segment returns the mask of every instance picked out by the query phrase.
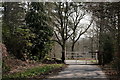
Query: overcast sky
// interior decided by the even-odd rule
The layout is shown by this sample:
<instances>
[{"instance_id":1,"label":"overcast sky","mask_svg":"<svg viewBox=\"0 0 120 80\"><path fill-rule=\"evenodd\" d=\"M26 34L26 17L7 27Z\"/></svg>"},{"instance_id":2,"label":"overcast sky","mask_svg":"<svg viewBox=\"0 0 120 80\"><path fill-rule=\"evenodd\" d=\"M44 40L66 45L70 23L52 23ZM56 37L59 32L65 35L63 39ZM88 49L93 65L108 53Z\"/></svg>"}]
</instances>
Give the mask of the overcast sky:
<instances>
[{"instance_id":1,"label":"overcast sky","mask_svg":"<svg viewBox=\"0 0 120 80\"><path fill-rule=\"evenodd\" d=\"M72 2L119 2L120 0L0 0L0 2L18 2L25 1L38 2L62 2L60 1L65 2L69 2L67 1Z\"/></svg>"}]
</instances>

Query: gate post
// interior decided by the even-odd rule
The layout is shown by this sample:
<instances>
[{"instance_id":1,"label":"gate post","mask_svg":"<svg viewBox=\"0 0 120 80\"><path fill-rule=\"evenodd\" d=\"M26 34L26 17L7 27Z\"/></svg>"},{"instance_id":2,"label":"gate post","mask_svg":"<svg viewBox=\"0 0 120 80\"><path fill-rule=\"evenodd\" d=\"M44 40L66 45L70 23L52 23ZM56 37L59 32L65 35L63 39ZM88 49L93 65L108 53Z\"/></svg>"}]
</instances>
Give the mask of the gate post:
<instances>
[{"instance_id":1,"label":"gate post","mask_svg":"<svg viewBox=\"0 0 120 80\"><path fill-rule=\"evenodd\" d=\"M66 45L65 47L65 58L64 63L66 59Z\"/></svg>"},{"instance_id":2,"label":"gate post","mask_svg":"<svg viewBox=\"0 0 120 80\"><path fill-rule=\"evenodd\" d=\"M98 64L101 65L102 63L102 55L98 50L97 54L98 52Z\"/></svg>"},{"instance_id":3,"label":"gate post","mask_svg":"<svg viewBox=\"0 0 120 80\"><path fill-rule=\"evenodd\" d=\"M98 52L95 52L96 57L95 55L96 63L99 64L98 56Z\"/></svg>"}]
</instances>

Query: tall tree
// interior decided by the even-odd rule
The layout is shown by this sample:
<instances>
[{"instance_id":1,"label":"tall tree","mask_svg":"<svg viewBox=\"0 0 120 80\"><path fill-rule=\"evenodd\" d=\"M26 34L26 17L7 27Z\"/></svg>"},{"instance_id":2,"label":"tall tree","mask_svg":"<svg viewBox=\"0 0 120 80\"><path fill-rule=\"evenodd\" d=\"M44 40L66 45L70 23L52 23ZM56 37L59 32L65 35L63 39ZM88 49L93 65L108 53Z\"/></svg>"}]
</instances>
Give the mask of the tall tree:
<instances>
[{"instance_id":1,"label":"tall tree","mask_svg":"<svg viewBox=\"0 0 120 80\"><path fill-rule=\"evenodd\" d=\"M20 36L21 32L19 30L23 29L20 27L24 27L24 15L25 17L24 3L14 2L16 3L10 2L6 2L4 3L3 4L4 9L3 14L3 23L2 27L3 26L2 30L3 36L3 43L5 43L9 51L9 53L10 53L14 55L19 58L23 57L22 50L23 50L24 42L22 39L22 36Z\"/></svg>"},{"instance_id":2,"label":"tall tree","mask_svg":"<svg viewBox=\"0 0 120 80\"><path fill-rule=\"evenodd\" d=\"M77 14L81 16L77 17L79 16L74 17L76 16L73 17L79 20L75 20L73 21L73 25L72 29L73 33L71 37L72 43L71 51L73 52L74 50L75 45L81 36L86 32L87 32L87 31L90 27L93 21L92 19L90 22L90 24L85 25L81 25L79 24L81 19L83 18L80 18L84 16L82 14L82 16L79 14Z\"/></svg>"},{"instance_id":3,"label":"tall tree","mask_svg":"<svg viewBox=\"0 0 120 80\"><path fill-rule=\"evenodd\" d=\"M31 39L32 45L32 52L31 52L33 56L35 56L39 59L43 59L44 57L48 52L50 48L50 40L52 36L52 30L53 30L48 24L48 23L50 20L49 16L47 14L45 4L40 2L32 2L29 10L26 16L26 23L28 27L34 35L35 37Z\"/></svg>"},{"instance_id":4,"label":"tall tree","mask_svg":"<svg viewBox=\"0 0 120 80\"><path fill-rule=\"evenodd\" d=\"M103 55L101 60L102 62L100 63L103 63L103 65L106 60L103 60L106 58L103 56L107 55L108 56L107 52L108 54L109 52L109 56L114 53L114 55L111 55L115 58L114 59L119 56L119 49L120 51L119 46L119 40L120 42L119 38L118 34L119 36L119 30L120 32L119 27L119 10L120 8L117 6L119 6L119 2L117 3L111 3L107 2L109 3L98 3L93 6L91 10L93 11L93 14L97 17L96 24L97 22L97 26L99 29L99 49L101 54ZM109 51L108 52L106 48L109 46L107 46L108 44L111 45L111 49L115 52L110 51L112 52L110 54ZM112 41L107 41L108 42L110 43L106 43L106 41L106 40L110 40ZM107 39L108 36L110 39ZM115 44L113 45L110 44ZM104 38L105 37L107 38Z\"/></svg>"},{"instance_id":5,"label":"tall tree","mask_svg":"<svg viewBox=\"0 0 120 80\"><path fill-rule=\"evenodd\" d=\"M87 14L90 14L85 8L83 3L72 3L72 7L71 12L74 12L70 15L69 20L71 21L71 25L69 27L71 28L72 36L70 36L70 38L72 42L71 51L73 52L74 50L75 45L81 36L88 30L91 25L93 20L91 19L90 23L88 26L86 22L86 25L84 25L81 23L80 23L82 19L84 19ZM71 54L73 55L74 53ZM72 57L73 59L73 56Z\"/></svg>"},{"instance_id":6,"label":"tall tree","mask_svg":"<svg viewBox=\"0 0 120 80\"><path fill-rule=\"evenodd\" d=\"M54 30L55 40L53 41L55 41L61 46L62 50L62 58L61 58L63 63L64 63L65 57L66 46L66 42L70 37L72 34L71 32L70 34L70 28L69 27L70 23L69 19L70 15L74 12L71 12L72 7L72 3L64 2L66 3L61 2L57 2L55 3L54 4L54 10L52 10L52 16L53 20L54 24L53 22Z\"/></svg>"}]
</instances>

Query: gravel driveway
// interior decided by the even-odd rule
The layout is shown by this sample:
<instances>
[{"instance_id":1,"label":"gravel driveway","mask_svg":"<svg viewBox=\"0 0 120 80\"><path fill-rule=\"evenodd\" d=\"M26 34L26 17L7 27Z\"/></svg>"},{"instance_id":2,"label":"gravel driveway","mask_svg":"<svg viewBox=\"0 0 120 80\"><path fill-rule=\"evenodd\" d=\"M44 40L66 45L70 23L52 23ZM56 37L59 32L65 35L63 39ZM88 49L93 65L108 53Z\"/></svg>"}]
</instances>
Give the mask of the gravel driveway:
<instances>
[{"instance_id":1,"label":"gravel driveway","mask_svg":"<svg viewBox=\"0 0 120 80\"><path fill-rule=\"evenodd\" d=\"M50 76L49 79L53 80L51 79L57 80L55 79L59 80L57 79L61 80L65 80L63 79L67 80L65 79L70 80L109 80L105 78L107 77L106 76L104 72L101 71L103 70L99 69L101 68L96 65L83 65L77 64L79 65L71 64L69 65L67 65L69 66L62 71L58 73L60 74L54 76Z\"/></svg>"}]
</instances>

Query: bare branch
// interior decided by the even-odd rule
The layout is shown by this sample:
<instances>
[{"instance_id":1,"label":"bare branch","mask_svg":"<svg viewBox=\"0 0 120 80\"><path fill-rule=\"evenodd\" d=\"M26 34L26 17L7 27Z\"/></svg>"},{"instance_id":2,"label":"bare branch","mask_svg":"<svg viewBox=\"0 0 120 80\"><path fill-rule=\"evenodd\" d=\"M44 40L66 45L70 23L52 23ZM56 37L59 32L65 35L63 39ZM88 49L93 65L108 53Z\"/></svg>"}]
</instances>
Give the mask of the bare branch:
<instances>
[{"instance_id":1,"label":"bare branch","mask_svg":"<svg viewBox=\"0 0 120 80\"><path fill-rule=\"evenodd\" d=\"M90 27L93 22L93 19L91 22L85 30L79 34L78 38L75 40L75 43L78 41L82 34L84 34Z\"/></svg>"},{"instance_id":2,"label":"bare branch","mask_svg":"<svg viewBox=\"0 0 120 80\"><path fill-rule=\"evenodd\" d=\"M66 40L70 38L71 37L73 33L71 33L66 39Z\"/></svg>"},{"instance_id":3,"label":"bare branch","mask_svg":"<svg viewBox=\"0 0 120 80\"><path fill-rule=\"evenodd\" d=\"M52 14L52 16L56 19L58 23L61 23L59 19L58 20L58 16L57 18L55 14Z\"/></svg>"},{"instance_id":4,"label":"bare branch","mask_svg":"<svg viewBox=\"0 0 120 80\"><path fill-rule=\"evenodd\" d=\"M55 41L56 42L60 45L62 46L62 44L57 40L52 40L50 41Z\"/></svg>"},{"instance_id":5,"label":"bare branch","mask_svg":"<svg viewBox=\"0 0 120 80\"><path fill-rule=\"evenodd\" d=\"M54 33L60 45L61 44L62 45L60 40L56 32L54 30Z\"/></svg>"}]
</instances>

